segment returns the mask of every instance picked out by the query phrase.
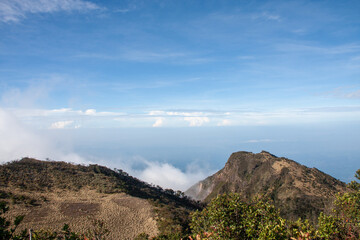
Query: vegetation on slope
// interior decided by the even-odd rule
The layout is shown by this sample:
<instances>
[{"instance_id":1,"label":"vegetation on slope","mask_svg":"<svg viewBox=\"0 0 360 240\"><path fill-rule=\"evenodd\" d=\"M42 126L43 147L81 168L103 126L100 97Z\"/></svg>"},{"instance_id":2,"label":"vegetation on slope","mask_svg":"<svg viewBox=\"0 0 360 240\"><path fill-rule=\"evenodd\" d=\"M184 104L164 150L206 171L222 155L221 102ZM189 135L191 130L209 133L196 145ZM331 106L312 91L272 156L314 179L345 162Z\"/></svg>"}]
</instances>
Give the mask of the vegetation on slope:
<instances>
[{"instance_id":1,"label":"vegetation on slope","mask_svg":"<svg viewBox=\"0 0 360 240\"><path fill-rule=\"evenodd\" d=\"M42 199L34 199L26 195L21 195L13 193L10 189L19 189L24 192L36 192L47 193L62 190L77 192L84 188L89 188L105 194L121 193L125 193L131 196L148 200L154 207L159 229L161 233L166 234L172 232L184 232L189 231L188 223L190 222L189 213L196 209L200 209L201 205L197 202L189 199L182 192L169 189L163 189L158 186L154 186L130 176L125 172L121 170L112 170L102 166L96 165L83 166L63 162L49 161L41 161L29 158L25 158L19 161L14 161L0 166L0 197L10 203L14 204L18 203L40 205L46 201L46 197Z\"/></svg>"},{"instance_id":2,"label":"vegetation on slope","mask_svg":"<svg viewBox=\"0 0 360 240\"><path fill-rule=\"evenodd\" d=\"M206 239L210 240L221 239L301 239L350 239L355 240L360 238L360 184L354 181L347 186L351 189L349 192L338 194L334 203L335 207L329 215L322 213L318 216L318 224L312 225L307 219L294 221L286 220L281 217L278 210L268 203L258 200L254 200L250 202L244 202L239 194L226 194L220 195L213 199L206 208L201 211L197 211L192 214L192 218L191 227L194 235L199 239ZM356 174L357 179L360 180L360 169Z\"/></svg>"},{"instance_id":3,"label":"vegetation on slope","mask_svg":"<svg viewBox=\"0 0 360 240\"><path fill-rule=\"evenodd\" d=\"M279 158L267 152L263 151L257 154L246 152L237 152L232 154L228 160L224 168L190 188L186 193L193 198L209 202L217 196L221 194L234 192L239 193L244 201L248 201L254 198L261 197L269 201L280 210L280 215L287 219L295 220L298 218L306 218L316 224L319 213L328 211L331 207L336 193L346 191L346 184L314 168L308 168L291 160L284 158Z\"/></svg>"}]
</instances>

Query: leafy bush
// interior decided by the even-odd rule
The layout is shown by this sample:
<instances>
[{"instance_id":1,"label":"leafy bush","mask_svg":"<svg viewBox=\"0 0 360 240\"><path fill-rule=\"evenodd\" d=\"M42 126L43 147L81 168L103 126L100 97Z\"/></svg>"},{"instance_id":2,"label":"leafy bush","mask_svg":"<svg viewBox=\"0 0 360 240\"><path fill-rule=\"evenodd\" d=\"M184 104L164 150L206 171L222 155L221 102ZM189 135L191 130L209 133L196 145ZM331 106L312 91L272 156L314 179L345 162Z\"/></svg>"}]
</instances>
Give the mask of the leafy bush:
<instances>
[{"instance_id":1,"label":"leafy bush","mask_svg":"<svg viewBox=\"0 0 360 240\"><path fill-rule=\"evenodd\" d=\"M225 194L219 196L212 200L210 204L204 210L193 213L192 217L191 228L194 235L198 235L205 239L287 239L287 234L286 221L279 216L279 212L271 205L262 201L254 201L248 204L242 201L240 195L236 194Z\"/></svg>"},{"instance_id":2,"label":"leafy bush","mask_svg":"<svg viewBox=\"0 0 360 240\"><path fill-rule=\"evenodd\" d=\"M348 184L349 191L344 193L339 193L336 197L332 214L328 215L321 213L318 218L318 223L316 227L310 223L308 219L294 221L288 221L281 218L277 209L268 203L260 200L254 200L249 203L243 202L239 194L228 194L220 195L211 201L209 205L201 211L197 211L192 214L192 221L190 224L194 238L211 240L220 239L290 239L298 240L313 239L327 239L331 240L344 239L360 239L360 183L354 181ZM356 173L355 177L360 181L360 168Z\"/></svg>"},{"instance_id":3,"label":"leafy bush","mask_svg":"<svg viewBox=\"0 0 360 240\"><path fill-rule=\"evenodd\" d=\"M352 181L348 186L350 191L343 193L338 194L334 203L335 205L333 212L331 216L320 215L319 220L319 233L321 237L328 237L328 239L360 239L360 185L357 181ZM356 173L355 177L360 181L360 168Z\"/></svg>"}]
</instances>

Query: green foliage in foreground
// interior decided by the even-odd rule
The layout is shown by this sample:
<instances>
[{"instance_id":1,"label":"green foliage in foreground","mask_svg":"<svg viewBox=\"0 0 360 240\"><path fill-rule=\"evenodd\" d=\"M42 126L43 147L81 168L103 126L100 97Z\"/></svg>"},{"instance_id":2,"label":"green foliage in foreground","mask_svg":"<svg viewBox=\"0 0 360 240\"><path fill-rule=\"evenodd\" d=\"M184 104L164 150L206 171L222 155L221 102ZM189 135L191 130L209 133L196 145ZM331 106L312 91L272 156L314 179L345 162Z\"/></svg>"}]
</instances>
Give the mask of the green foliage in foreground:
<instances>
[{"instance_id":1,"label":"green foliage in foreground","mask_svg":"<svg viewBox=\"0 0 360 240\"><path fill-rule=\"evenodd\" d=\"M255 200L246 203L242 201L240 195L236 194L227 194L221 195L211 201L209 205L201 211L197 211L192 214L192 219L190 224L193 239L207 239L211 240L224 239L301 239L360 239L360 183L353 181L348 185L349 191L345 193L339 193L336 197L332 214L328 215L321 213L318 218L318 223L315 227L307 220L299 220L295 222L286 220L280 217L278 210L268 203L261 200ZM356 173L355 177L360 181L360 168Z\"/></svg>"},{"instance_id":2,"label":"green foliage in foreground","mask_svg":"<svg viewBox=\"0 0 360 240\"><path fill-rule=\"evenodd\" d=\"M220 195L212 201L207 208L200 212L200 211L195 212L192 216L191 228L194 234L213 239L286 239L286 229L285 220L280 217L278 211L270 204L260 201L254 201L249 204L243 202L238 194Z\"/></svg>"},{"instance_id":3,"label":"green foliage in foreground","mask_svg":"<svg viewBox=\"0 0 360 240\"><path fill-rule=\"evenodd\" d=\"M202 211L197 211L192 214L192 218L191 227L194 238L199 239L217 240L222 239L307 239L360 239L360 221L359 223L360 196L359 191L338 194L335 204L336 207L331 215L320 214L317 227L310 224L308 220L288 221L280 217L279 212L271 205L262 201L255 201L248 203L243 202L238 194L227 194L221 195L216 198Z\"/></svg>"},{"instance_id":4,"label":"green foliage in foreground","mask_svg":"<svg viewBox=\"0 0 360 240\"><path fill-rule=\"evenodd\" d=\"M333 240L340 239L360 239L360 183L354 181L349 184L349 191L345 193L339 193L336 198L332 214L328 215L321 213L316 226L310 224L308 220L288 221L280 217L278 210L270 204L261 200L254 200L250 202L243 202L239 194L227 194L221 195L211 201L209 205L201 211L196 211L191 214L191 220L189 224L192 232L190 237L189 232L180 232L176 229L168 228L168 232L151 239L158 240L195 239L199 240L240 239L284 239L301 240L312 239L316 240L325 239ZM38 231L33 233L33 239L64 239L68 240L91 239L106 239L108 231L102 222L95 222L96 226L92 231L88 232L89 239L83 234L71 232L69 226L65 225L59 233L50 231ZM0 240L11 239L27 239L28 235L25 231L16 234L16 229L24 217L18 216L12 224L2 216L9 209L3 201L0 205ZM149 235L142 233L135 239L140 240L144 240L149 239ZM356 178L360 181L360 168L356 173ZM183 225L183 229L187 229Z\"/></svg>"}]
</instances>

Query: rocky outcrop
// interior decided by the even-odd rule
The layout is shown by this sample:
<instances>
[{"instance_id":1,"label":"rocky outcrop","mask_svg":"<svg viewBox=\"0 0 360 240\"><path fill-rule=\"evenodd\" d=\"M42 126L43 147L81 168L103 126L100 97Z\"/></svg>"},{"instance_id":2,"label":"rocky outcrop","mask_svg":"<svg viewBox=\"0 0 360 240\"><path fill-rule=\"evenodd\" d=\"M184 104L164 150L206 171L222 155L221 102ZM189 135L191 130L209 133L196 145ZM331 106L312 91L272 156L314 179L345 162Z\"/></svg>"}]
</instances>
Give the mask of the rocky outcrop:
<instances>
[{"instance_id":1,"label":"rocky outcrop","mask_svg":"<svg viewBox=\"0 0 360 240\"><path fill-rule=\"evenodd\" d=\"M295 220L300 217L309 219L315 222L320 211L326 211L331 207L335 194L346 190L346 184L322 172L315 168L309 168L289 159L275 156L265 151L256 154L249 152L237 152L232 154L225 165L225 167L213 175L196 184L185 192L189 196L197 200L208 202L213 198L222 193L235 192L241 194L245 200L257 197L269 199L279 209L282 216L289 219Z\"/></svg>"}]
</instances>

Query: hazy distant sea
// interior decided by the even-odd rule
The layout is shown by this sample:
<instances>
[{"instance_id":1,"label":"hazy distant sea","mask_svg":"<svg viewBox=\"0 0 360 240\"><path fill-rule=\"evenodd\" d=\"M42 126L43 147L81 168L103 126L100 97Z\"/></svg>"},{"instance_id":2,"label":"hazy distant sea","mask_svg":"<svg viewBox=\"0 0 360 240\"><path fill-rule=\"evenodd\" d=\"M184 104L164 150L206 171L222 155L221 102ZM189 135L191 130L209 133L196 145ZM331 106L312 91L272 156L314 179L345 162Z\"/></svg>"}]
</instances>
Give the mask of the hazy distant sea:
<instances>
[{"instance_id":1,"label":"hazy distant sea","mask_svg":"<svg viewBox=\"0 0 360 240\"><path fill-rule=\"evenodd\" d=\"M343 181L348 182L352 180L356 170L360 168L360 123L349 122L348 124L340 124L289 126L262 126L240 127L226 127L170 128L148 128L84 129L53 131L48 130L48 134L59 144L65 145L73 151L86 159L106 165L113 168L129 168L140 171L146 168L145 162L168 163L184 172L189 166L200 168L204 172L210 174L222 168L232 152L241 151L259 152L264 149L277 156L289 158L309 167L314 167Z\"/></svg>"}]
</instances>

